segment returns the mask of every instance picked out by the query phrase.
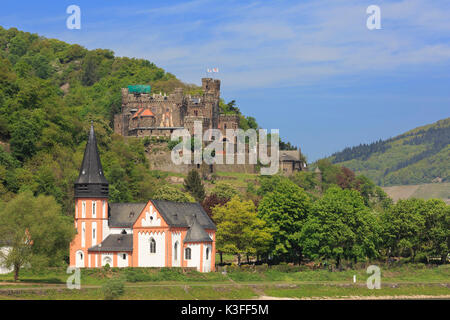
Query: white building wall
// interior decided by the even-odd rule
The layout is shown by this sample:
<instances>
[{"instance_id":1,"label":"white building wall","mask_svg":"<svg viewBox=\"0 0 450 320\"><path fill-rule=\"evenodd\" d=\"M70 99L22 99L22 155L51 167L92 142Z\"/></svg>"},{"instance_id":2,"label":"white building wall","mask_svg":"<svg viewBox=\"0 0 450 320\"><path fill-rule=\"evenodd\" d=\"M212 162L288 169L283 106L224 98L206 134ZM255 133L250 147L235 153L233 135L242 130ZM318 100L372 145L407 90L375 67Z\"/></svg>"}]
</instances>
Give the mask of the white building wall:
<instances>
[{"instance_id":1,"label":"white building wall","mask_svg":"<svg viewBox=\"0 0 450 320\"><path fill-rule=\"evenodd\" d=\"M210 272L211 270L211 263L212 245L208 244L204 244L203 247L203 272ZM209 250L208 259L206 259L206 253L207 249Z\"/></svg>"},{"instance_id":2,"label":"white building wall","mask_svg":"<svg viewBox=\"0 0 450 320\"><path fill-rule=\"evenodd\" d=\"M0 274L4 274L9 273L13 271L13 268L7 268L2 265L2 261L0 257ZM4 254L6 255L10 251L11 247L0 247L0 251Z\"/></svg>"},{"instance_id":3,"label":"white building wall","mask_svg":"<svg viewBox=\"0 0 450 320\"><path fill-rule=\"evenodd\" d=\"M181 240L181 232L173 232L171 233L172 241L172 258L171 256L172 262L172 266L175 267L181 267L181 259L183 252L183 250ZM175 261L175 247L174 247L176 242L178 242L177 251L177 258Z\"/></svg>"},{"instance_id":4,"label":"white building wall","mask_svg":"<svg viewBox=\"0 0 450 320\"><path fill-rule=\"evenodd\" d=\"M117 261L118 267L128 267L129 256L128 253L124 252L119 252L121 253L117 253ZM124 257L125 254L125 259L123 259Z\"/></svg>"},{"instance_id":5,"label":"white building wall","mask_svg":"<svg viewBox=\"0 0 450 320\"><path fill-rule=\"evenodd\" d=\"M143 267L165 267L165 256L166 252L165 241L165 233L153 232L138 232L138 266ZM156 253L150 253L150 239L153 238L156 242Z\"/></svg>"},{"instance_id":6,"label":"white building wall","mask_svg":"<svg viewBox=\"0 0 450 320\"><path fill-rule=\"evenodd\" d=\"M103 220L102 225L102 237L101 241L103 241L111 232L111 230L108 225L108 220Z\"/></svg>"},{"instance_id":7,"label":"white building wall","mask_svg":"<svg viewBox=\"0 0 450 320\"><path fill-rule=\"evenodd\" d=\"M186 260L187 262L187 267L196 267L198 271L202 271L200 269L200 258L201 254L200 249L200 244L188 244L187 247L191 248L191 258L190 260Z\"/></svg>"}]
</instances>

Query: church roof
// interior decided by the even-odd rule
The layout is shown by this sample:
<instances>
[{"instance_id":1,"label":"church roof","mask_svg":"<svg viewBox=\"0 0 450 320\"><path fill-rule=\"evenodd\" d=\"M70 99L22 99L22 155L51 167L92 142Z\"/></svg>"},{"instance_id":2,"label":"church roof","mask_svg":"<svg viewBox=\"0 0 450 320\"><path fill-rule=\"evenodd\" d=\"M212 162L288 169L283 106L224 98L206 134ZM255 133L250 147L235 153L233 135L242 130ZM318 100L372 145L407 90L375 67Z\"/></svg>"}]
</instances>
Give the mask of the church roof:
<instances>
[{"instance_id":1,"label":"church roof","mask_svg":"<svg viewBox=\"0 0 450 320\"><path fill-rule=\"evenodd\" d=\"M88 249L89 252L100 252L121 251L133 251L133 234L110 234L99 244Z\"/></svg>"},{"instance_id":2,"label":"church roof","mask_svg":"<svg viewBox=\"0 0 450 320\"><path fill-rule=\"evenodd\" d=\"M192 223L186 234L184 241L185 242L210 242L214 241L211 238L198 221L195 215L192 218Z\"/></svg>"},{"instance_id":3,"label":"church roof","mask_svg":"<svg viewBox=\"0 0 450 320\"><path fill-rule=\"evenodd\" d=\"M109 203L109 226L114 227L131 228L137 219L147 203Z\"/></svg>"},{"instance_id":4,"label":"church roof","mask_svg":"<svg viewBox=\"0 0 450 320\"><path fill-rule=\"evenodd\" d=\"M108 182L105 178L100 159L95 134L93 124L91 124L88 140L86 145L83 159L78 178L75 183L75 196L92 197L108 197Z\"/></svg>"},{"instance_id":5,"label":"church roof","mask_svg":"<svg viewBox=\"0 0 450 320\"><path fill-rule=\"evenodd\" d=\"M155 207L169 226L174 227L190 227L193 223L192 218L195 214L199 224L202 228L216 230L215 224L212 221L199 203L186 203L161 200L151 200ZM147 203L109 203L109 226L112 227L131 228L134 224L145 207Z\"/></svg>"},{"instance_id":6,"label":"church roof","mask_svg":"<svg viewBox=\"0 0 450 320\"><path fill-rule=\"evenodd\" d=\"M151 200L155 206L158 211L169 226L176 227L190 227L192 224L191 218L195 215L198 221L199 225L205 229L209 229L216 230L216 226L206 213L203 208L199 203L183 202L178 202L162 200Z\"/></svg>"}]
</instances>

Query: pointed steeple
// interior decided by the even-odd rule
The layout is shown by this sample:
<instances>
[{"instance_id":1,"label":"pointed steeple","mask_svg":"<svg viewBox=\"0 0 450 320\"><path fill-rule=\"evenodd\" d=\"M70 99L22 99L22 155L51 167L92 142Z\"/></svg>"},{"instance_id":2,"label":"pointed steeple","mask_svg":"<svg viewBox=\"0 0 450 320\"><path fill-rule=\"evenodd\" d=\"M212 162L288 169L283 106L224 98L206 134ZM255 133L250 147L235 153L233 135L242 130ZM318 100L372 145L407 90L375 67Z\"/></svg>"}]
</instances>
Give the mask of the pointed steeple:
<instances>
[{"instance_id":1,"label":"pointed steeple","mask_svg":"<svg viewBox=\"0 0 450 320\"><path fill-rule=\"evenodd\" d=\"M100 159L95 134L92 121L87 144L85 150L82 164L78 178L75 183L75 197L101 198L108 197L108 182L105 178Z\"/></svg>"}]
</instances>

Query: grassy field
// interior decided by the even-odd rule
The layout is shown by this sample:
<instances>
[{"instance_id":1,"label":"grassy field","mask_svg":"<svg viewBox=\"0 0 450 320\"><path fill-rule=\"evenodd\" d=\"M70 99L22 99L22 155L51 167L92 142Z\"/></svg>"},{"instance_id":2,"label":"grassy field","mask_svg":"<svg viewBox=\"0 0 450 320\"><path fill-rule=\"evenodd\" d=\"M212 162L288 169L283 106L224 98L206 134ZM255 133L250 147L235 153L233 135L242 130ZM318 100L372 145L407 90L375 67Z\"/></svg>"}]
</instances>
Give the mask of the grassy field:
<instances>
[{"instance_id":1,"label":"grassy field","mask_svg":"<svg viewBox=\"0 0 450 320\"><path fill-rule=\"evenodd\" d=\"M81 290L68 290L65 285L68 275L64 269L56 269L40 271L22 270L19 283L13 283L12 274L0 275L0 299L103 299L102 284L113 278L123 278L125 285L125 293L120 299L255 299L268 297L277 298L293 298L297 299L308 298L383 297L441 297L450 298L450 265L430 267L419 264L385 268L381 266L381 290L369 290L366 286L368 275L364 269L331 272L327 270L306 270L302 267L281 265L268 268L263 266L256 269L243 271L237 268L230 268L226 275L221 272L201 273L191 270L147 268L111 269L86 269L81 271ZM353 283L354 274L357 281Z\"/></svg>"},{"instance_id":2,"label":"grassy field","mask_svg":"<svg viewBox=\"0 0 450 320\"><path fill-rule=\"evenodd\" d=\"M450 183L433 183L431 184L409 185L404 185L387 187L383 187L383 190L395 201L400 199L417 198L428 199L432 198L443 199L448 204L450 204Z\"/></svg>"}]
</instances>

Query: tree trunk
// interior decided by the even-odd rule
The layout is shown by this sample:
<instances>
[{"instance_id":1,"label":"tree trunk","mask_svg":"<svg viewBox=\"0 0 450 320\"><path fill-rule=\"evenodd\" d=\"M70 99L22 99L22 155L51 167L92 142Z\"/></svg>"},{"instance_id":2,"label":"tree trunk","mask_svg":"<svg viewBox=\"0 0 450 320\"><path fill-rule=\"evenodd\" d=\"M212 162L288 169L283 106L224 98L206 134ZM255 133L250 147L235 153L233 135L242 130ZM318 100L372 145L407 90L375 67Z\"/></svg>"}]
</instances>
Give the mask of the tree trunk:
<instances>
[{"instance_id":1,"label":"tree trunk","mask_svg":"<svg viewBox=\"0 0 450 320\"><path fill-rule=\"evenodd\" d=\"M14 282L17 282L19 277L19 270L20 270L19 266L15 265L14 266Z\"/></svg>"},{"instance_id":2,"label":"tree trunk","mask_svg":"<svg viewBox=\"0 0 450 320\"><path fill-rule=\"evenodd\" d=\"M241 264L241 255L239 254L237 255L238 259L238 266L242 265Z\"/></svg>"},{"instance_id":3,"label":"tree trunk","mask_svg":"<svg viewBox=\"0 0 450 320\"><path fill-rule=\"evenodd\" d=\"M218 253L220 254L220 263L223 264L223 253L222 252Z\"/></svg>"}]
</instances>

